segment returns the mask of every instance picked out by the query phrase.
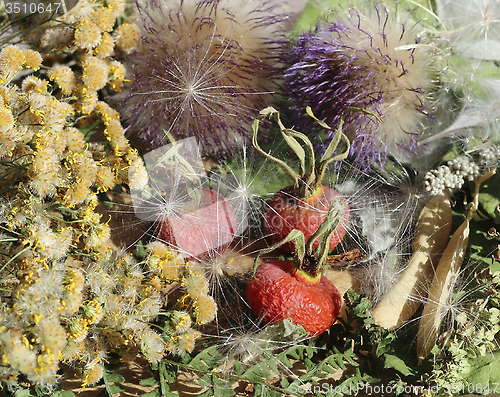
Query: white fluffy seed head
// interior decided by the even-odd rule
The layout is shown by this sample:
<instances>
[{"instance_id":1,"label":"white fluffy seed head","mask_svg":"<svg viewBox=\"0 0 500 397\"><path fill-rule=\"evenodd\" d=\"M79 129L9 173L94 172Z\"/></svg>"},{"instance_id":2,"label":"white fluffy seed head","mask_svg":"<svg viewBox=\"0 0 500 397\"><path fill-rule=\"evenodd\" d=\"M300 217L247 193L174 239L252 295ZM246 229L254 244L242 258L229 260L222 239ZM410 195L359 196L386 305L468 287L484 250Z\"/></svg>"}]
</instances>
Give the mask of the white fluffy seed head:
<instances>
[{"instance_id":1,"label":"white fluffy seed head","mask_svg":"<svg viewBox=\"0 0 500 397\"><path fill-rule=\"evenodd\" d=\"M265 97L277 88L272 79L277 66L275 60L276 44L284 17L278 13L281 9L271 1L263 3L257 0L245 1L226 0L216 1L184 0L152 0L140 5L140 27L141 39L126 68L131 71L130 84L126 85L123 94L116 98L122 103L122 114L126 115L126 122L131 124L130 133L139 134L142 140L154 146L164 143L166 130L178 138L194 136L198 139L205 153L228 152L249 137L249 124L263 106Z\"/></svg>"}]
</instances>

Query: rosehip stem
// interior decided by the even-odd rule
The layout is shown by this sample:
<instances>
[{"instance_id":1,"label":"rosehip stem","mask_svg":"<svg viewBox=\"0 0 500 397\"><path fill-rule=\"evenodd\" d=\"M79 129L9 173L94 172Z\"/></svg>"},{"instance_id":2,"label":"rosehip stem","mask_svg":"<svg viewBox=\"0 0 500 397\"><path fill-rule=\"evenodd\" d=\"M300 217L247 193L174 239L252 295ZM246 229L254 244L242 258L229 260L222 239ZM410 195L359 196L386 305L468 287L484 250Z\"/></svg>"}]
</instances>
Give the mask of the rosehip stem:
<instances>
[{"instance_id":1,"label":"rosehip stem","mask_svg":"<svg viewBox=\"0 0 500 397\"><path fill-rule=\"evenodd\" d=\"M271 252L292 240L295 244L294 263L295 270L304 272L313 279L320 277L325 267L329 249L329 244L331 237L337 228L344 214L344 210L345 200L339 200L332 203L324 220L320 226L312 236L306 241L302 231L295 229L290 232L283 240L269 247L262 250L258 253L254 262L252 277L254 276L257 269L260 256ZM320 237L319 245L313 250L313 244Z\"/></svg>"}]
</instances>

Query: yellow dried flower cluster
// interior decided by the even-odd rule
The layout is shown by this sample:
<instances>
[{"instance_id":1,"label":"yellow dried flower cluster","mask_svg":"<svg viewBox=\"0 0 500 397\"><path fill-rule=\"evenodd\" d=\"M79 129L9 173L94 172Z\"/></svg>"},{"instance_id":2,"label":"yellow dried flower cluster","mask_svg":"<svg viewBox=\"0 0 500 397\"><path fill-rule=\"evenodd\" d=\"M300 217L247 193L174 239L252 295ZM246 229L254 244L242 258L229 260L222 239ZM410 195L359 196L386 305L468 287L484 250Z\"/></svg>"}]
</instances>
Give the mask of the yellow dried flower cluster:
<instances>
[{"instance_id":1,"label":"yellow dried flower cluster","mask_svg":"<svg viewBox=\"0 0 500 397\"><path fill-rule=\"evenodd\" d=\"M173 281L180 282L184 294L178 299L174 310L170 314L170 328L166 329L164 338L166 343L166 350L174 354L189 353L193 351L196 339L201 338L201 333L192 327L193 321L197 325L204 325L214 320L217 312L217 305L213 297L209 295L209 284L206 277L188 262L184 263L181 257L171 252L166 245L159 241L148 243L147 248L149 253L146 264L149 271L160 279L162 287ZM188 313L187 309L191 309L191 314Z\"/></svg>"},{"instance_id":2,"label":"yellow dried flower cluster","mask_svg":"<svg viewBox=\"0 0 500 397\"><path fill-rule=\"evenodd\" d=\"M55 65L48 75L49 79L58 86L61 95L78 94L87 98L94 98L97 91L107 85L110 90L120 91L125 77L125 67L117 59L120 55L129 54L139 42L139 30L132 20L123 18L126 2L121 0L108 1L100 0L81 0L68 12L61 15L54 15L51 20L40 25L40 18L28 18L21 22L21 39L33 48L23 52L14 46L5 47L0 54L0 67L4 72L1 77L2 81L10 79L23 68L38 70L43 62L40 53L57 58L57 54L72 53L78 67L76 71L64 65ZM92 110L92 106L82 108L89 114Z\"/></svg>"},{"instance_id":3,"label":"yellow dried flower cluster","mask_svg":"<svg viewBox=\"0 0 500 397\"><path fill-rule=\"evenodd\" d=\"M142 159L125 137L119 113L102 100L105 90L120 91L127 73L118 55L129 53L138 41L137 27L130 21L122 22L125 2L121 0L94 1L82 0L69 12L39 26L34 25L21 32L22 46L0 42L0 288L2 292L0 299L0 387L18 387L20 382L50 388L58 381L61 368L67 364L81 369L83 388L101 380L107 356L113 352L127 358L141 354L154 364L168 353L191 352L200 333L195 327L213 320L217 306L206 290L199 291L184 283L190 280L196 283L200 276L189 269L182 259L156 241L146 247L147 256L141 260L111 247L109 219L97 211L100 195L122 185L137 189L147 184L148 178ZM173 297L175 309L167 313L172 318L163 332L151 324L165 308L169 296L165 291L174 283L185 286L186 294L180 301Z\"/></svg>"}]
</instances>

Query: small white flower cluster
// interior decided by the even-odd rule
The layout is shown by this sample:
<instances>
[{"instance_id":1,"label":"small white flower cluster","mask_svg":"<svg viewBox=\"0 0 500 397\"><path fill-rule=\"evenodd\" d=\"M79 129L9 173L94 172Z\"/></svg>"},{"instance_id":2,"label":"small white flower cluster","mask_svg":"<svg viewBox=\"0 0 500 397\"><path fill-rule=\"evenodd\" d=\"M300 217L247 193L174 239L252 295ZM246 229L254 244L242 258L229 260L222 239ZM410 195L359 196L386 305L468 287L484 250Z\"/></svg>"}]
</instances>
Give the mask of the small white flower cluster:
<instances>
[{"instance_id":1,"label":"small white flower cluster","mask_svg":"<svg viewBox=\"0 0 500 397\"><path fill-rule=\"evenodd\" d=\"M479 153L479 160L478 162L481 167L488 169L493 168L499 165L500 161L500 147L496 146L491 146L486 148Z\"/></svg>"},{"instance_id":2,"label":"small white flower cluster","mask_svg":"<svg viewBox=\"0 0 500 397\"><path fill-rule=\"evenodd\" d=\"M432 170L426 174L424 184L426 190L432 195L440 194L446 189L456 189L461 188L466 179L472 181L487 171L500 165L500 148L496 146L490 146L476 151L473 157L465 154L458 156L452 160L434 170Z\"/></svg>"},{"instance_id":3,"label":"small white flower cluster","mask_svg":"<svg viewBox=\"0 0 500 397\"><path fill-rule=\"evenodd\" d=\"M434 170L432 170L426 174L424 184L426 190L430 192L431 195L437 195L442 193L446 189L460 189L466 180L475 180L480 174L482 166L481 168L470 156L465 155L461 155Z\"/></svg>"}]
</instances>

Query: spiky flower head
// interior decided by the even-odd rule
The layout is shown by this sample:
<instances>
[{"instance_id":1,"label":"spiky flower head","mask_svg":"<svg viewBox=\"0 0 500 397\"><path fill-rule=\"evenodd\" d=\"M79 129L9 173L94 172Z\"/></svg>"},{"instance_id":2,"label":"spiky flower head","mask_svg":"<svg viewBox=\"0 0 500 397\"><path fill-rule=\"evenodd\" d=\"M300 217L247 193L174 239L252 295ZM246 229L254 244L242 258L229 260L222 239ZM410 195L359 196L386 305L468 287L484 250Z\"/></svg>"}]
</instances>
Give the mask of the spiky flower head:
<instances>
[{"instance_id":1,"label":"spiky flower head","mask_svg":"<svg viewBox=\"0 0 500 397\"><path fill-rule=\"evenodd\" d=\"M196 137L205 154L229 153L248 136L251 119L257 114L268 94L276 88L272 78L277 66L276 55L282 23L286 18L280 7L271 0L262 2L258 0L151 0L146 2L137 2L141 19L140 26L141 39L128 65L131 80L121 96L122 112L130 126L130 134L139 134L142 141L153 146L165 144L167 131L178 139L192 136Z\"/></svg>"},{"instance_id":2,"label":"spiky flower head","mask_svg":"<svg viewBox=\"0 0 500 397\"><path fill-rule=\"evenodd\" d=\"M301 112L309 104L317 117L322 119L335 129L343 116L346 121L346 133L352 142L351 154L367 167L374 161L384 163L387 153L387 148L393 145L410 145L414 140L414 136L418 132L429 105L429 91L433 85L433 74L431 66L431 53L416 35L416 24L409 26L405 25L401 16L383 6L371 5L364 13L353 7L341 12L332 12L317 24L316 28L299 36L296 40L288 57L289 66L284 74L288 93ZM346 112L351 107L361 108L377 115L382 123L372 116L362 112ZM312 130L306 126L300 131Z\"/></svg>"}]
</instances>

